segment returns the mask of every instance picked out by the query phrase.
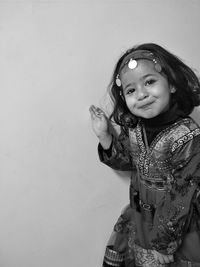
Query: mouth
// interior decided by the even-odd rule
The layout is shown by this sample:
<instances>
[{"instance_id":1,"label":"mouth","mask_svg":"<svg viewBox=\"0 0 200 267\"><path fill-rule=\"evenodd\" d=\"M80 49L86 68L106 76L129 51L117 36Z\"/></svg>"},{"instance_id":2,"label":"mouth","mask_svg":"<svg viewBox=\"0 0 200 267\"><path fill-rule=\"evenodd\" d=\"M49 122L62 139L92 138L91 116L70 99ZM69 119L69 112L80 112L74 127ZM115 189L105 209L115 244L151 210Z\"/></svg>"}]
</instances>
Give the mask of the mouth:
<instances>
[{"instance_id":1,"label":"mouth","mask_svg":"<svg viewBox=\"0 0 200 267\"><path fill-rule=\"evenodd\" d=\"M155 102L151 101L153 102L150 102L143 104L139 106L139 109L145 109L150 108L150 106Z\"/></svg>"}]
</instances>

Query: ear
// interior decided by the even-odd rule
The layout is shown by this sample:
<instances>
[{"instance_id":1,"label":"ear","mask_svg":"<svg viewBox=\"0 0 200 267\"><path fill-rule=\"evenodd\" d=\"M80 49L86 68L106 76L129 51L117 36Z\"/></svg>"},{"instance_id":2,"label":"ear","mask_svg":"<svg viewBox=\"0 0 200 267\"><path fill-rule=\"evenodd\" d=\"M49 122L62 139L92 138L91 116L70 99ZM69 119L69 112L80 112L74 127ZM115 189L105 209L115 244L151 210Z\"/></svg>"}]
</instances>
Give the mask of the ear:
<instances>
[{"instance_id":1,"label":"ear","mask_svg":"<svg viewBox=\"0 0 200 267\"><path fill-rule=\"evenodd\" d=\"M171 93L175 93L176 92L176 88L175 87L171 87L170 90Z\"/></svg>"}]
</instances>

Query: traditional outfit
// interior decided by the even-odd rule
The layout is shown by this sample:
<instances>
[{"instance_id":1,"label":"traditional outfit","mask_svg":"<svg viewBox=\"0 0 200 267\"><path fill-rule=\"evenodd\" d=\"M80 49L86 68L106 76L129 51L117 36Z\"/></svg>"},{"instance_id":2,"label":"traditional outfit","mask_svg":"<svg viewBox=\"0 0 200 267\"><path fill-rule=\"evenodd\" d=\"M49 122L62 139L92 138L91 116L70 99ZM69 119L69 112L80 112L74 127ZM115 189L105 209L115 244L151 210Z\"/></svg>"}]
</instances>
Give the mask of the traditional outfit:
<instances>
[{"instance_id":1,"label":"traditional outfit","mask_svg":"<svg viewBox=\"0 0 200 267\"><path fill-rule=\"evenodd\" d=\"M127 132L122 132L117 139L114 135L111 148L105 151L99 143L98 149L100 160L107 165L114 169L121 170L132 170L130 189L130 201L129 205L125 207L115 226L109 242L106 249L103 266L123 266L128 267L139 266L143 267L172 266L179 266L183 267L187 266L200 267L200 129L193 119L189 117L184 118L175 105L171 110L152 119L139 120L135 128L129 128ZM155 259L152 250L168 255L174 255L174 263L162 265Z\"/></svg>"}]
</instances>

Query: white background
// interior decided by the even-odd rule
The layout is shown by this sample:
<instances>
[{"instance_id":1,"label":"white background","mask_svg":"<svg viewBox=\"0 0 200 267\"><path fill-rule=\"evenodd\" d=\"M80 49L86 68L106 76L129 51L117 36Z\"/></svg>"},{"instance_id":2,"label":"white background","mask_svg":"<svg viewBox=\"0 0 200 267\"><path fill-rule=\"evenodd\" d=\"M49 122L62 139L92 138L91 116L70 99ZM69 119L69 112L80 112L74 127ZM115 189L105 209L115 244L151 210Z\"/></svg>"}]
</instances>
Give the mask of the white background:
<instances>
[{"instance_id":1,"label":"white background","mask_svg":"<svg viewBox=\"0 0 200 267\"><path fill-rule=\"evenodd\" d=\"M115 63L124 50L136 44L144 42L154 42L163 46L180 57L193 68L200 72L200 39L199 35L200 17L200 0L189 0L115 0L28 1L0 1L0 267L97 267L101 265L105 246L114 224L122 209L128 202L128 189L129 181L127 177L115 172L99 162L97 154L97 140L90 127L90 117L88 111L90 104L102 105Z\"/></svg>"}]
</instances>

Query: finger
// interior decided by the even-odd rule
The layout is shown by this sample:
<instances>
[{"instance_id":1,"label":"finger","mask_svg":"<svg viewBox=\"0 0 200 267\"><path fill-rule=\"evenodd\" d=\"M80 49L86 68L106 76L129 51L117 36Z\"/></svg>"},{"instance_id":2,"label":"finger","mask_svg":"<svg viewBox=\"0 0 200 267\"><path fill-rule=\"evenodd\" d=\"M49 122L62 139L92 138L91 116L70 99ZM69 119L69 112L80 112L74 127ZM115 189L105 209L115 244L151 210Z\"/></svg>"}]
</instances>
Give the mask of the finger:
<instances>
[{"instance_id":1,"label":"finger","mask_svg":"<svg viewBox=\"0 0 200 267\"><path fill-rule=\"evenodd\" d=\"M101 116L104 115L103 109L102 111L100 108L96 107L95 106L94 111L97 116Z\"/></svg>"},{"instance_id":2,"label":"finger","mask_svg":"<svg viewBox=\"0 0 200 267\"><path fill-rule=\"evenodd\" d=\"M91 105L90 108L90 110L93 110L94 112L99 110L101 109L95 106L96 105Z\"/></svg>"},{"instance_id":3,"label":"finger","mask_svg":"<svg viewBox=\"0 0 200 267\"><path fill-rule=\"evenodd\" d=\"M91 105L89 109L90 113L95 113L95 106L93 105Z\"/></svg>"},{"instance_id":4,"label":"finger","mask_svg":"<svg viewBox=\"0 0 200 267\"><path fill-rule=\"evenodd\" d=\"M92 119L96 119L94 118L99 117L99 114L97 112L95 107L93 106L92 105L89 109Z\"/></svg>"},{"instance_id":5,"label":"finger","mask_svg":"<svg viewBox=\"0 0 200 267\"><path fill-rule=\"evenodd\" d=\"M90 112L92 122L101 123L99 122L105 123L106 121L106 119L104 115L98 115L92 111L91 114Z\"/></svg>"},{"instance_id":6,"label":"finger","mask_svg":"<svg viewBox=\"0 0 200 267\"><path fill-rule=\"evenodd\" d=\"M94 110L98 113L103 113L104 114L103 110L100 108L93 105Z\"/></svg>"},{"instance_id":7,"label":"finger","mask_svg":"<svg viewBox=\"0 0 200 267\"><path fill-rule=\"evenodd\" d=\"M104 114L103 110L99 108L97 108L96 111L98 114Z\"/></svg>"},{"instance_id":8,"label":"finger","mask_svg":"<svg viewBox=\"0 0 200 267\"><path fill-rule=\"evenodd\" d=\"M91 105L89 109L90 111L90 112L98 117L102 117L100 116L104 115L103 109L102 111L100 108L96 107L93 105L92 106Z\"/></svg>"},{"instance_id":9,"label":"finger","mask_svg":"<svg viewBox=\"0 0 200 267\"><path fill-rule=\"evenodd\" d=\"M95 113L92 107L89 108L90 114L92 119L94 120L96 117Z\"/></svg>"}]
</instances>

